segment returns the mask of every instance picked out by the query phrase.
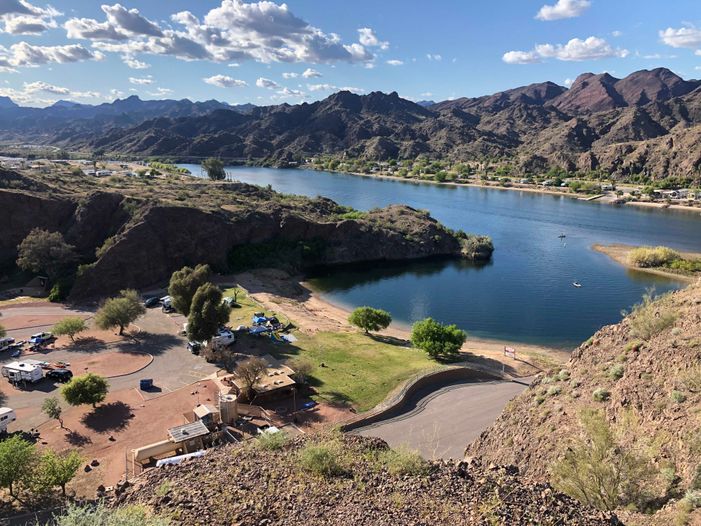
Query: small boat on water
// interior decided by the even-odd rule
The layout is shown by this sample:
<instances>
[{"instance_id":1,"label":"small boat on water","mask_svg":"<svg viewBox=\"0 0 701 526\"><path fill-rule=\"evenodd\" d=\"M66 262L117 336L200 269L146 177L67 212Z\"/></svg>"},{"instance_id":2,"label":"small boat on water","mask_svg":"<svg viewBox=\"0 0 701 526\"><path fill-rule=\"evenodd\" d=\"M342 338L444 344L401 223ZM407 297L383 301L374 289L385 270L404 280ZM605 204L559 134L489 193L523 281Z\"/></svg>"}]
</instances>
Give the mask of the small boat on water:
<instances>
[{"instance_id":1,"label":"small boat on water","mask_svg":"<svg viewBox=\"0 0 701 526\"><path fill-rule=\"evenodd\" d=\"M582 286L582 284L577 281L576 281L572 283L573 286L577 288L581 288Z\"/></svg>"},{"instance_id":2,"label":"small boat on water","mask_svg":"<svg viewBox=\"0 0 701 526\"><path fill-rule=\"evenodd\" d=\"M563 239L567 237L564 233L561 233L558 237L558 238Z\"/></svg>"}]
</instances>

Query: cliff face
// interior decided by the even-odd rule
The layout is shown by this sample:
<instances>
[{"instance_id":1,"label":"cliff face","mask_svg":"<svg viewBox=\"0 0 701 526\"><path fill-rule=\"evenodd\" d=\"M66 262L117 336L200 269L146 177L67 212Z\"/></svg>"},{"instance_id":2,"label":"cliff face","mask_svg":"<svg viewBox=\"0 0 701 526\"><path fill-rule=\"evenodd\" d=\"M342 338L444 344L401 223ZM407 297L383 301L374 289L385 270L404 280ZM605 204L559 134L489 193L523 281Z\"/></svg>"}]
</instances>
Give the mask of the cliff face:
<instances>
[{"instance_id":1,"label":"cliff face","mask_svg":"<svg viewBox=\"0 0 701 526\"><path fill-rule=\"evenodd\" d=\"M562 371L550 371L537 378L529 389L510 403L495 423L467 448L466 455L476 455L493 462L515 464L527 475L547 480L556 461L562 457L574 438L583 433L579 417L587 408L601 411L622 445L648 458L652 467L649 476L658 505L683 496L686 491L701 484L701 414L701 284L696 284L653 303L645 310L627 317L619 324L605 327L575 351Z\"/></svg>"},{"instance_id":2,"label":"cliff face","mask_svg":"<svg viewBox=\"0 0 701 526\"><path fill-rule=\"evenodd\" d=\"M61 232L69 243L75 246L83 264L78 273L72 293L75 300L111 294L125 288L140 288L162 282L181 266L205 263L222 272L229 270L232 253L239 255L239 264L255 266L296 266L297 271L308 266L341 264L368 261L404 260L436 256L460 256L478 260L490 258L492 250L491 243L476 236L460 238L423 212L401 205L364 213L352 212L327 199L283 196L270 190L240 183L211 183L186 179L158 182L134 180L117 183L107 191L94 191L95 181L84 177L61 187L42 188L39 181L26 179L15 189L0 189L0 261L7 268L17 257L17 246L34 227Z\"/></svg>"},{"instance_id":3,"label":"cliff face","mask_svg":"<svg viewBox=\"0 0 701 526\"><path fill-rule=\"evenodd\" d=\"M359 525L456 525L525 524L585 526L614 525L620 523L613 515L592 510L557 492L545 484L534 484L521 480L514 468L487 467L479 463L427 463L422 473L396 473L382 462L391 454L383 440L352 436L347 436L323 442L320 447L337 451L334 460L339 469L334 475L326 476L307 472L299 459L300 452L320 438L308 436L297 438L275 451L241 445L228 446L209 451L206 456L176 466L149 470L110 497L111 505L143 504L160 514L172 516L174 524L195 525L215 524L270 525L306 524L310 526Z\"/></svg>"}]
</instances>

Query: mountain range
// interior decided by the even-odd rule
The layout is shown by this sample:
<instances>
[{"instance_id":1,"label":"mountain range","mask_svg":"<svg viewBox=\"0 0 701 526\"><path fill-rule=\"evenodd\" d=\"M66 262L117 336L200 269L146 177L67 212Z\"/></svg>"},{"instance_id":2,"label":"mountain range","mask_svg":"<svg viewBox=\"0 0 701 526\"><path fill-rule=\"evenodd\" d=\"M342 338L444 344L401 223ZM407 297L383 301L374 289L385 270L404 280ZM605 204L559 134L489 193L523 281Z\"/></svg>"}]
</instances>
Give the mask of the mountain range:
<instances>
[{"instance_id":1,"label":"mountain range","mask_svg":"<svg viewBox=\"0 0 701 526\"><path fill-rule=\"evenodd\" d=\"M159 156L185 159L212 156L283 164L306 156L343 154L372 160L411 159L423 154L431 158L509 164L519 173L538 172L555 166L571 171L601 170L615 175L630 176L641 174L655 178L678 176L699 179L701 166L701 81L685 80L666 68L638 71L620 80L608 74L583 73L567 88L548 81L476 98L463 98L436 103L408 101L393 93L373 92L364 96L342 91L316 102L293 105L231 107L215 101L196 103L188 101L141 101L134 97L99 106L55 106L42 110L32 110L34 115L9 119L6 115L21 114L26 108L12 107L0 100L0 138L24 136L34 141L73 149L99 151L137 156Z\"/></svg>"}]
</instances>

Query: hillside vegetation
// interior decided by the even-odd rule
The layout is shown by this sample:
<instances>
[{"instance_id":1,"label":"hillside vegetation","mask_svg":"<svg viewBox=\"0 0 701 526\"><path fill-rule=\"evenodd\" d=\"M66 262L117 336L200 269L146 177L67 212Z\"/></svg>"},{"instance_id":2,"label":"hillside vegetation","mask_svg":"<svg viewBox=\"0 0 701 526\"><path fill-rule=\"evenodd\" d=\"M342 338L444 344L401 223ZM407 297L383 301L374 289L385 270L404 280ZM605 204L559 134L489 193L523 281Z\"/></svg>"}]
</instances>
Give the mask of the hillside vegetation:
<instances>
[{"instance_id":1,"label":"hillside vegetation","mask_svg":"<svg viewBox=\"0 0 701 526\"><path fill-rule=\"evenodd\" d=\"M571 359L562 370L552 370L536 379L529 389L510 403L496 422L468 447L467 454L480 456L487 461L517 465L526 475L553 482L560 489L601 508L635 510L646 515L631 515L631 524L691 524L700 519L701 510L695 510L701 502L701 285L697 284L654 301L648 296L619 324L603 328L574 352Z\"/></svg>"}]
</instances>

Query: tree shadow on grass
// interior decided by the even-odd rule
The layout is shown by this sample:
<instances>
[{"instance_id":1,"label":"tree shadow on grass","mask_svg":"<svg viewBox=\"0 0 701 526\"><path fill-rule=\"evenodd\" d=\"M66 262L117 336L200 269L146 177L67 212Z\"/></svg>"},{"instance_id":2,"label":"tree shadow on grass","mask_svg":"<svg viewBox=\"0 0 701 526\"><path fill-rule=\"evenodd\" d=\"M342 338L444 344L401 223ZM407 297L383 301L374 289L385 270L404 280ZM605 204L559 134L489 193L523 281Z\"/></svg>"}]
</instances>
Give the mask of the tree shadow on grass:
<instances>
[{"instance_id":1,"label":"tree shadow on grass","mask_svg":"<svg viewBox=\"0 0 701 526\"><path fill-rule=\"evenodd\" d=\"M367 335L374 341L394 346L409 347L412 345L408 340L391 336L374 334Z\"/></svg>"},{"instance_id":2,"label":"tree shadow on grass","mask_svg":"<svg viewBox=\"0 0 701 526\"><path fill-rule=\"evenodd\" d=\"M65 436L67 442L73 446L78 447L85 446L92 443L90 437L81 434L75 431L68 431Z\"/></svg>"},{"instance_id":3,"label":"tree shadow on grass","mask_svg":"<svg viewBox=\"0 0 701 526\"><path fill-rule=\"evenodd\" d=\"M131 408L128 404L118 401L99 406L90 413L84 415L81 421L87 427L96 432L101 433L121 430L128 426L131 415Z\"/></svg>"}]
</instances>

